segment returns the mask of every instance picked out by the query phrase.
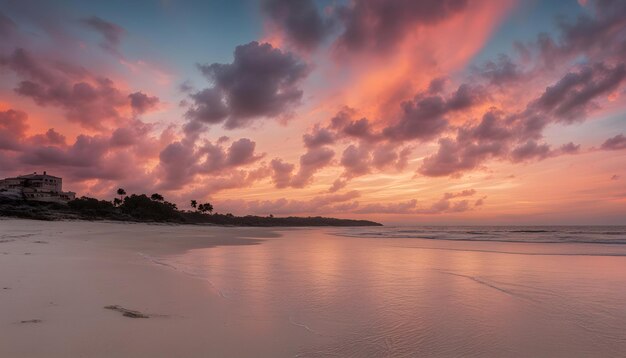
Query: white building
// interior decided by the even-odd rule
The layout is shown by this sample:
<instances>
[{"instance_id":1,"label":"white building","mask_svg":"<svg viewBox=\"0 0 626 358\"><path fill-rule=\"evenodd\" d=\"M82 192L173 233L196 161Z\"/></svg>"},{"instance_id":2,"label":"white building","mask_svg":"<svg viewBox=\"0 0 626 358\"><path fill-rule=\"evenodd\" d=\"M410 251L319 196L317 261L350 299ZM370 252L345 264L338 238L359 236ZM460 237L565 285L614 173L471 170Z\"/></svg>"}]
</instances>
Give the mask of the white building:
<instances>
[{"instance_id":1,"label":"white building","mask_svg":"<svg viewBox=\"0 0 626 358\"><path fill-rule=\"evenodd\" d=\"M75 199L75 192L62 192L62 178L49 175L44 170L43 174L34 173L0 180L0 196L9 197L17 199L53 202L66 202Z\"/></svg>"}]
</instances>

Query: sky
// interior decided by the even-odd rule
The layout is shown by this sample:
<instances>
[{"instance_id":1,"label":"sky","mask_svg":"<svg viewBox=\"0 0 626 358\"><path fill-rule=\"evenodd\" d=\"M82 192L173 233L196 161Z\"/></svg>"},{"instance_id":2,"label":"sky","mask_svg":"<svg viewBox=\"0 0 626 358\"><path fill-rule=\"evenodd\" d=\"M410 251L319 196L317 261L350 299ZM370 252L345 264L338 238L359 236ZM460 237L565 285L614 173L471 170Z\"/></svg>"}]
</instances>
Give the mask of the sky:
<instances>
[{"instance_id":1,"label":"sky","mask_svg":"<svg viewBox=\"0 0 626 358\"><path fill-rule=\"evenodd\" d=\"M413 1L358 0L158 1L0 0L0 177L45 171L63 178L64 190L111 201L120 186L130 193L159 193L186 210L191 200L210 201L219 213L270 215L317 215L375 220L387 224L446 224L523 225L626 224L626 2L615 0L566 0L562 1L506 0L494 2L463 0Z\"/></svg>"}]
</instances>

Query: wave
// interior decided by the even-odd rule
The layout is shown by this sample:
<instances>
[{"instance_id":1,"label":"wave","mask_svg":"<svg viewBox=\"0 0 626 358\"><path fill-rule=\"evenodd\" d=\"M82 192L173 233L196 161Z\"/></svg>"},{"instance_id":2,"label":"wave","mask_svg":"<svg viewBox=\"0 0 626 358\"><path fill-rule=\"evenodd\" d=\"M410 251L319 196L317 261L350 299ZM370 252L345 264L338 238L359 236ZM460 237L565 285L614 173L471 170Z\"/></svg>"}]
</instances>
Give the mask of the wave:
<instances>
[{"instance_id":1,"label":"wave","mask_svg":"<svg viewBox=\"0 0 626 358\"><path fill-rule=\"evenodd\" d=\"M536 252L514 251L497 250L479 249L457 248L431 247L417 246L395 246L407 249L436 250L445 251L473 252L502 254L509 255L538 256L580 256L584 257L588 256L615 257L626 257L626 252L583 252L585 253L577 252Z\"/></svg>"},{"instance_id":2,"label":"wave","mask_svg":"<svg viewBox=\"0 0 626 358\"><path fill-rule=\"evenodd\" d=\"M590 226L590 227L461 227L385 227L373 229L356 228L335 232L335 235L353 237L391 239L411 239L409 238L436 240L469 241L507 242L524 243L544 243L549 244L570 243L614 245L626 245L626 227L619 226L615 227Z\"/></svg>"}]
</instances>

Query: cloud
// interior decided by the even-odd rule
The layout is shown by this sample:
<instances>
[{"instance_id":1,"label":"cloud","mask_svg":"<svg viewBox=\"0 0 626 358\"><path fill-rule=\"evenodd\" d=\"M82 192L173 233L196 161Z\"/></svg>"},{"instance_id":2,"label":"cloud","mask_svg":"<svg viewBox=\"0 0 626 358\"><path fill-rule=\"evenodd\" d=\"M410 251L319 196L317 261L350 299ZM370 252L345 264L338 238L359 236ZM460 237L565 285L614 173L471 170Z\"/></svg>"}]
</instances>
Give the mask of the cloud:
<instances>
[{"instance_id":1,"label":"cloud","mask_svg":"<svg viewBox=\"0 0 626 358\"><path fill-rule=\"evenodd\" d=\"M577 17L576 21L572 22L562 19L558 22L561 33L559 48L562 52L570 53L587 50L594 48L606 49L615 45L619 45L619 41L613 41L614 37L620 37L620 30L622 30L626 24L626 7L623 2L619 1L606 0L598 0L593 2L594 8L594 16L584 13Z\"/></svg>"},{"instance_id":2,"label":"cloud","mask_svg":"<svg viewBox=\"0 0 626 358\"><path fill-rule=\"evenodd\" d=\"M0 150L17 150L22 146L21 140L25 135L27 129L28 129L26 113L20 111L10 110L5 111L0 111Z\"/></svg>"},{"instance_id":3,"label":"cloud","mask_svg":"<svg viewBox=\"0 0 626 358\"><path fill-rule=\"evenodd\" d=\"M123 127L120 127L114 130L111 135L110 142L111 146L116 147L124 147L131 146L135 144L144 136L148 135L150 130L151 130L151 126L142 123L138 121L131 125Z\"/></svg>"},{"instance_id":4,"label":"cloud","mask_svg":"<svg viewBox=\"0 0 626 358\"><path fill-rule=\"evenodd\" d=\"M348 183L349 182L345 179L339 178L337 179L336 179L328 190L330 193L334 193L346 187Z\"/></svg>"},{"instance_id":5,"label":"cloud","mask_svg":"<svg viewBox=\"0 0 626 358\"><path fill-rule=\"evenodd\" d=\"M344 150L340 162L344 169L343 178L348 180L353 178L371 173L375 169L380 171L388 169L402 170L407 165L408 159L412 149L411 147L399 148L397 145L388 143L371 145L365 142L361 142L361 144L357 146L353 144L348 145Z\"/></svg>"},{"instance_id":6,"label":"cloud","mask_svg":"<svg viewBox=\"0 0 626 358\"><path fill-rule=\"evenodd\" d=\"M417 205L417 200L413 199L407 201L395 203L391 203L385 204L375 203L369 204L362 206L354 211L355 213L366 214L374 213L391 214L404 214L414 212Z\"/></svg>"},{"instance_id":7,"label":"cloud","mask_svg":"<svg viewBox=\"0 0 626 358\"><path fill-rule=\"evenodd\" d=\"M92 166L96 163L100 162L104 155L108 150L108 140L100 136L95 136L79 135L76 139L75 143L67 147L59 146L45 146L27 149L20 158L22 162L30 165L43 166L49 165L53 166L88 167ZM105 176L107 175L101 172L101 175Z\"/></svg>"},{"instance_id":8,"label":"cloud","mask_svg":"<svg viewBox=\"0 0 626 358\"><path fill-rule=\"evenodd\" d=\"M232 143L228 148L223 147L220 143L216 144L207 141L197 146L194 141L177 141L169 144L159 153L159 164L157 168L160 181L159 186L164 189L173 190L181 189L186 184L194 182L198 176L208 176L221 177L222 186L210 184L211 187L231 188L233 184L226 184L226 182L235 180L248 183L249 181L241 179L251 173L244 171L237 173L233 171L259 161L264 155L255 153L256 143L247 138L242 138ZM268 175L270 171L263 171Z\"/></svg>"},{"instance_id":9,"label":"cloud","mask_svg":"<svg viewBox=\"0 0 626 358\"><path fill-rule=\"evenodd\" d=\"M314 176L317 172L330 164L335 154L333 150L327 147L314 147L306 149L308 150L300 157L298 170L294 172L295 168L294 164L284 162L282 159L278 158L273 159L270 164L272 181L277 188L293 187L294 188L304 188L312 182Z\"/></svg>"},{"instance_id":10,"label":"cloud","mask_svg":"<svg viewBox=\"0 0 626 358\"><path fill-rule=\"evenodd\" d=\"M486 112L477 125L469 121L457 128L456 138L440 138L438 151L426 157L417 171L426 176L455 176L482 166L489 159L504 159L515 163L543 159L565 154L575 154L579 152L580 147L571 142L553 150L548 143L541 143L543 129L550 123L559 123L568 124L586 119L590 111L598 108L600 99L616 89L626 77L626 68L624 64L612 66L599 62L593 65L584 66L575 71L569 71L535 98L527 102L525 109L515 112L507 112L493 108ZM457 103L465 103L461 100Z\"/></svg>"},{"instance_id":11,"label":"cloud","mask_svg":"<svg viewBox=\"0 0 626 358\"><path fill-rule=\"evenodd\" d=\"M14 90L17 94L31 99L40 106L52 106L64 109L68 120L79 124L88 129L102 130L111 125L117 125L127 120L123 114L130 109L135 110L139 114L154 107L159 99L155 97L146 95L141 92L127 94L120 90L114 82L108 78L93 75L83 68L63 61L50 61L41 56L37 56L22 48L17 48L9 56L0 56L0 67L7 67L12 70L22 79Z\"/></svg>"},{"instance_id":12,"label":"cloud","mask_svg":"<svg viewBox=\"0 0 626 358\"><path fill-rule=\"evenodd\" d=\"M111 120L120 120L119 108L127 105L127 99L114 85L111 80L104 78L98 78L94 84L83 82L72 83L64 82L50 85L31 81L21 81L15 91L20 95L31 98L40 106L52 105L64 108L67 113L67 119L79 123L88 128L97 129L103 129L102 121Z\"/></svg>"},{"instance_id":13,"label":"cloud","mask_svg":"<svg viewBox=\"0 0 626 358\"><path fill-rule=\"evenodd\" d=\"M321 169L329 164L336 153L332 149L325 147L321 147L319 148L313 148L308 150L305 154L300 157L300 166L298 171L292 179L291 186L298 188L304 187L310 183L313 178L313 175Z\"/></svg>"},{"instance_id":14,"label":"cloud","mask_svg":"<svg viewBox=\"0 0 626 358\"><path fill-rule=\"evenodd\" d=\"M214 124L223 122L229 116L229 109L224 100L220 91L215 88L207 88L192 94L190 96L194 103L194 106L186 112L186 117L200 123Z\"/></svg>"},{"instance_id":15,"label":"cloud","mask_svg":"<svg viewBox=\"0 0 626 358\"><path fill-rule=\"evenodd\" d=\"M140 114L146 113L150 110L155 108L160 102L158 97L154 96L150 96L143 93L139 91L140 92L135 92L128 95L130 99L130 103L132 108L135 113Z\"/></svg>"},{"instance_id":16,"label":"cloud","mask_svg":"<svg viewBox=\"0 0 626 358\"><path fill-rule=\"evenodd\" d=\"M575 154L579 152L580 150L580 145L576 145L572 141L561 146L558 151L561 154Z\"/></svg>"},{"instance_id":17,"label":"cloud","mask_svg":"<svg viewBox=\"0 0 626 358\"><path fill-rule=\"evenodd\" d=\"M383 0L358 0L343 4L333 4L326 7L323 12L319 11L316 2L309 0L295 2L287 0L264 0L261 6L270 21L270 37L286 38L288 43L302 50L309 51L316 49L328 38L332 37L332 47L340 54L364 52L378 52L391 50L410 34L423 27L432 26L445 21L464 11L467 7L468 0L445 0L434 2L417 2L409 0L397 0L391 4Z\"/></svg>"},{"instance_id":18,"label":"cloud","mask_svg":"<svg viewBox=\"0 0 626 358\"><path fill-rule=\"evenodd\" d=\"M343 176L348 179L370 173L374 167L379 170L391 169L402 170L407 164L412 148L411 144L402 148L403 143L409 141L428 141L435 138L448 128L447 116L454 112L464 110L483 102L488 97L483 87L464 84L448 95L443 94L442 80L436 77L427 91L419 92L413 99L402 104L402 112L398 119L379 130L366 118L355 120L356 110L346 107L341 109L330 121L327 127L316 125L310 133L305 134L303 138L306 147L355 139L359 141L360 145L350 144L344 149L340 163L345 169ZM474 130L473 136L493 136L504 135L501 129L495 127L496 119L494 113L485 117L482 126ZM429 175L446 175L457 171L456 169L432 168L428 169L426 164L423 172ZM490 152L498 150L497 146L485 147L470 155L488 156ZM473 169L480 158L475 158L461 166L466 169ZM436 174L443 171L448 174Z\"/></svg>"},{"instance_id":19,"label":"cloud","mask_svg":"<svg viewBox=\"0 0 626 358\"><path fill-rule=\"evenodd\" d=\"M344 107L333 117L331 118L329 130L335 131L337 137L346 137L366 140L370 142L374 142L382 139L382 137L379 133L375 133L371 122L366 118L362 118L357 120L353 119L357 112L353 109L348 107Z\"/></svg>"},{"instance_id":20,"label":"cloud","mask_svg":"<svg viewBox=\"0 0 626 358\"><path fill-rule=\"evenodd\" d=\"M416 199L409 200L395 203L372 203L365 205L359 206L352 211L356 213L367 214L379 213L377 214L407 214L428 215L449 213L462 212L474 209L470 204L469 200L465 199L456 201L452 201L451 199L474 196L477 192L473 189L468 189L460 192L452 193L444 193L440 199L425 207L419 207ZM484 197L474 202L474 208L483 204Z\"/></svg>"},{"instance_id":21,"label":"cloud","mask_svg":"<svg viewBox=\"0 0 626 358\"><path fill-rule=\"evenodd\" d=\"M9 55L0 55L0 65L3 66L9 67L19 75L35 81L46 83L51 83L57 80L57 79L52 70L47 64L44 64L39 61L28 51L22 48L17 48Z\"/></svg>"},{"instance_id":22,"label":"cloud","mask_svg":"<svg viewBox=\"0 0 626 358\"><path fill-rule=\"evenodd\" d=\"M610 92L616 89L626 76L626 66L623 64L617 65L611 68L603 63L597 63L592 66L586 66L577 72L569 72L556 83L548 87L542 95L534 102L529 106L533 109L536 109L544 113L552 115L558 120L570 122L584 118L591 107L595 107L592 100L599 96Z\"/></svg>"},{"instance_id":23,"label":"cloud","mask_svg":"<svg viewBox=\"0 0 626 358\"><path fill-rule=\"evenodd\" d=\"M265 166L261 166L250 170L236 170L212 177L204 181L202 184L203 189L202 194L206 196L208 194L214 194L223 190L243 188L251 186L258 181L267 177L270 173L270 169Z\"/></svg>"},{"instance_id":24,"label":"cloud","mask_svg":"<svg viewBox=\"0 0 626 358\"><path fill-rule=\"evenodd\" d=\"M153 184L142 163L147 158L154 158L162 143L150 133L153 127L136 120L108 135L92 135L80 134L69 144L65 136L52 128L42 133L27 135L28 122L26 113L14 110L0 111L0 156L6 166L4 172L9 175L21 174L28 171L44 168L64 176L67 182L74 186L88 180L100 184L111 181L123 181L140 180L148 190ZM170 138L164 137L166 142Z\"/></svg>"},{"instance_id":25,"label":"cloud","mask_svg":"<svg viewBox=\"0 0 626 358\"><path fill-rule=\"evenodd\" d=\"M399 171L403 170L407 166L409 157L413 148L409 147L402 148L398 151L395 145L391 144L377 146L375 150L374 148L372 159L372 165L379 170L394 168Z\"/></svg>"},{"instance_id":26,"label":"cloud","mask_svg":"<svg viewBox=\"0 0 626 358\"><path fill-rule=\"evenodd\" d=\"M458 175L459 173L477 168L482 162L491 157L497 156L504 151L504 147L500 142L476 143L471 143L463 144L449 138L443 138L439 140L439 147L436 153L425 158L421 166L419 167L418 172L426 176L436 177L441 176Z\"/></svg>"},{"instance_id":27,"label":"cloud","mask_svg":"<svg viewBox=\"0 0 626 358\"><path fill-rule=\"evenodd\" d=\"M229 211L261 215L277 214L280 215L322 213L327 213L333 209L333 205L339 203L343 203L359 197L360 193L355 190L340 194L330 194L317 196L309 200L300 200L283 198L272 200L254 200L250 201L236 200L226 200L218 203L219 207Z\"/></svg>"},{"instance_id":28,"label":"cloud","mask_svg":"<svg viewBox=\"0 0 626 358\"><path fill-rule=\"evenodd\" d=\"M506 127L504 122L502 119L502 112L495 110L490 110L484 114L479 124L475 127L468 130L464 133L460 136L467 135L479 140L494 141L500 141L509 139L514 134L512 130Z\"/></svg>"},{"instance_id":29,"label":"cloud","mask_svg":"<svg viewBox=\"0 0 626 358\"><path fill-rule=\"evenodd\" d=\"M343 152L342 157L340 163L344 167L346 175L349 178L366 174L370 172L370 163L371 159L370 152L367 148L359 147L353 145L349 145Z\"/></svg>"},{"instance_id":30,"label":"cloud","mask_svg":"<svg viewBox=\"0 0 626 358\"><path fill-rule=\"evenodd\" d=\"M326 36L330 33L333 23L332 19L324 19L318 10L314 1L310 0L301 0L296 2L289 0L263 0L261 4L262 9L269 17L273 23L284 31L289 42L298 47L305 50L312 50L319 46Z\"/></svg>"},{"instance_id":31,"label":"cloud","mask_svg":"<svg viewBox=\"0 0 626 358\"><path fill-rule=\"evenodd\" d=\"M98 32L103 38L103 42L99 45L105 50L115 54L119 54L119 47L122 37L127 33L124 29L118 25L96 16L93 16L88 18L83 19L82 23L89 28Z\"/></svg>"},{"instance_id":32,"label":"cloud","mask_svg":"<svg viewBox=\"0 0 626 358\"><path fill-rule=\"evenodd\" d=\"M165 147L159 155L159 171L160 188L169 190L180 189L184 184L193 180L196 173L196 164L198 159L192 147L185 145L181 142L173 142Z\"/></svg>"},{"instance_id":33,"label":"cloud","mask_svg":"<svg viewBox=\"0 0 626 358\"><path fill-rule=\"evenodd\" d=\"M281 159L277 158L272 160L270 164L272 171L272 180L277 188L284 188L290 186L293 170L294 172L295 165L288 163L283 162Z\"/></svg>"},{"instance_id":34,"label":"cloud","mask_svg":"<svg viewBox=\"0 0 626 358\"><path fill-rule=\"evenodd\" d=\"M438 94L426 93L419 93L413 100L403 102L402 107L403 113L399 121L391 126L387 127L383 132L386 137L395 140L418 140L425 141L433 139L444 131L448 127L448 122L445 117L449 113L461 110L466 109L484 100L484 91L480 88L475 88L463 83L450 97L445 98Z\"/></svg>"},{"instance_id":35,"label":"cloud","mask_svg":"<svg viewBox=\"0 0 626 358\"><path fill-rule=\"evenodd\" d=\"M511 153L511 159L515 162L519 162L526 161L532 159L544 159L550 155L550 146L546 144L539 144L532 140L529 141L513 149Z\"/></svg>"},{"instance_id":36,"label":"cloud","mask_svg":"<svg viewBox=\"0 0 626 358\"><path fill-rule=\"evenodd\" d=\"M54 128L49 128L45 134L38 134L33 136L28 139L29 143L38 146L44 146L48 145L57 146L66 146L66 137L55 130Z\"/></svg>"},{"instance_id":37,"label":"cloud","mask_svg":"<svg viewBox=\"0 0 626 358\"><path fill-rule=\"evenodd\" d=\"M229 64L214 63L209 65L197 65L201 71L214 86L192 94L193 107L188 110L186 117L191 120L212 124L224 122L225 128L230 129L245 127L251 124L254 119L262 117L285 117L300 101L304 92L299 88L300 81L307 76L309 69L307 65L291 53L282 51L266 43L251 42L245 45L237 46L234 53L234 61Z\"/></svg>"},{"instance_id":38,"label":"cloud","mask_svg":"<svg viewBox=\"0 0 626 358\"><path fill-rule=\"evenodd\" d=\"M460 192L452 193L444 193L443 198L445 199L449 199L461 197L473 196L477 192L473 189L467 189Z\"/></svg>"},{"instance_id":39,"label":"cloud","mask_svg":"<svg viewBox=\"0 0 626 358\"><path fill-rule=\"evenodd\" d=\"M467 189L460 192L452 193L448 192L443 194L442 198L438 201L434 203L427 209L423 209L419 210L420 213L425 214L437 214L453 212L463 212L472 209L467 199L452 202L451 199L474 196L477 192L473 189ZM479 206L483 204L482 200L480 199L473 206Z\"/></svg>"},{"instance_id":40,"label":"cloud","mask_svg":"<svg viewBox=\"0 0 626 358\"><path fill-rule=\"evenodd\" d=\"M491 85L502 86L517 81L523 75L519 67L508 55L500 54L496 61L489 60L480 66L478 66L474 69L479 75L488 80Z\"/></svg>"},{"instance_id":41,"label":"cloud","mask_svg":"<svg viewBox=\"0 0 626 358\"><path fill-rule=\"evenodd\" d=\"M242 138L232 143L227 152L226 159L226 164L229 166L240 166L244 165L249 164L258 160L263 156L259 155L255 155L255 151L256 143L247 138Z\"/></svg>"},{"instance_id":42,"label":"cloud","mask_svg":"<svg viewBox=\"0 0 626 358\"><path fill-rule=\"evenodd\" d=\"M303 136L303 142L307 148L316 148L325 145L334 144L335 140L335 135L330 129L326 128L320 128L318 124L313 129L311 133L305 133Z\"/></svg>"},{"instance_id":43,"label":"cloud","mask_svg":"<svg viewBox=\"0 0 626 358\"><path fill-rule=\"evenodd\" d=\"M432 81L427 91L419 92L413 100L402 102L402 112L399 118L381 129L376 130L374 125L366 118L355 120L356 110L347 107L343 108L330 120L330 124L326 127L316 125L311 133L304 134L305 147L355 139L359 141L359 145L349 144L344 150L340 163L345 169L344 175L347 179L370 173L372 168L382 170L392 168L400 171L407 165L412 146L401 147L403 142L410 141L428 141L434 139L447 129L449 124L446 116L454 112L469 108L484 101L487 95L482 88L477 86L473 87L465 84L460 86L447 96L441 93L443 89L441 84L442 80L438 78ZM477 131L487 135L497 134L494 129L485 128L488 123ZM488 129L494 133L487 133Z\"/></svg>"},{"instance_id":44,"label":"cloud","mask_svg":"<svg viewBox=\"0 0 626 358\"><path fill-rule=\"evenodd\" d=\"M404 0L398 0L391 3L384 0L357 0L351 4L337 9L339 19L343 23L344 29L337 40L336 45L341 51L352 51L369 50L384 51L388 50L404 39L406 35L421 26L434 24L445 20L459 13L467 7L467 0L446 0L431 2Z\"/></svg>"},{"instance_id":45,"label":"cloud","mask_svg":"<svg viewBox=\"0 0 626 358\"><path fill-rule=\"evenodd\" d=\"M573 21L564 17L557 18L557 25L558 33L554 36L547 33L540 33L535 40L528 43L515 42L516 51L521 55L523 62L533 64L539 75L545 74L545 70L550 71L560 68L564 64L569 64L584 56L587 63L592 63L598 60L604 61L609 59L618 60L624 56L623 39L623 30L626 25L626 5L620 1L610 1L598 0L592 2L594 8L583 12Z\"/></svg>"},{"instance_id":46,"label":"cloud","mask_svg":"<svg viewBox=\"0 0 626 358\"><path fill-rule=\"evenodd\" d=\"M601 149L608 150L621 150L626 149L626 137L622 134L620 134L608 139L601 145Z\"/></svg>"}]
</instances>

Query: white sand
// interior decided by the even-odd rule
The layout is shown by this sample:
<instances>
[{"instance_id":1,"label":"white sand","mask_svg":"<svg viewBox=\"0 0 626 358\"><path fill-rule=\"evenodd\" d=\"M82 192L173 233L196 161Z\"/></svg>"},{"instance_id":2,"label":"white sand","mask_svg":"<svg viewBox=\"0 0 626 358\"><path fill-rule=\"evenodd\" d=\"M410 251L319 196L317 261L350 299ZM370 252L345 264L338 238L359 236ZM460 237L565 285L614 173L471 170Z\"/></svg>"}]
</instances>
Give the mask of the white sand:
<instances>
[{"instance_id":1,"label":"white sand","mask_svg":"<svg viewBox=\"0 0 626 358\"><path fill-rule=\"evenodd\" d=\"M274 235L268 229L258 229L111 223L99 222L50 222L23 220L0 220L0 357L217 357L288 356L304 333L286 328L284 332L270 332L240 316L237 307L222 299L206 281L194 278L150 261L148 256L182 252L187 249L227 244L232 245L254 244L256 240L242 237ZM108 305L117 305L151 315L149 319L133 319L103 308Z\"/></svg>"}]
</instances>

